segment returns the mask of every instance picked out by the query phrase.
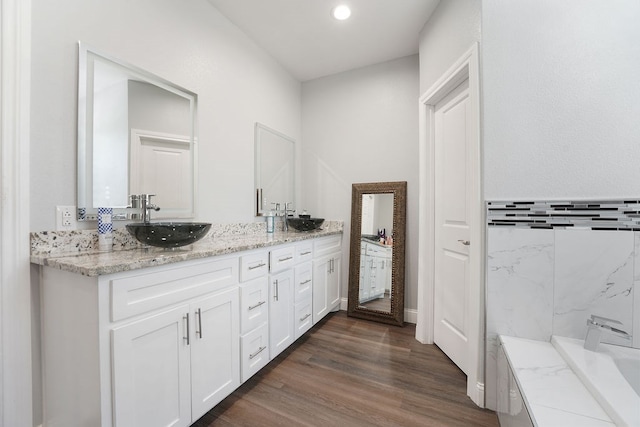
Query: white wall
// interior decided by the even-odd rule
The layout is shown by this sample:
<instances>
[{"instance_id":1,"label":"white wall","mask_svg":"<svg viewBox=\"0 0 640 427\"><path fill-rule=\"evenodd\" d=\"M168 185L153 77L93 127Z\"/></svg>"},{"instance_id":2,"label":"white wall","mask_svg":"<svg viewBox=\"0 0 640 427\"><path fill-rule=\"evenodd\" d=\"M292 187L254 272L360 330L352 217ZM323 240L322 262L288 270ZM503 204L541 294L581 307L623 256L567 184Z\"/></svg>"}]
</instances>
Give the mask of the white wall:
<instances>
[{"instance_id":1,"label":"white wall","mask_svg":"<svg viewBox=\"0 0 640 427\"><path fill-rule=\"evenodd\" d=\"M640 24L640 3L636 0L491 0L482 2L482 49L484 102L485 194L487 199L510 199L615 198L640 196L640 119Z\"/></svg>"},{"instance_id":2,"label":"white wall","mask_svg":"<svg viewBox=\"0 0 640 427\"><path fill-rule=\"evenodd\" d=\"M471 47L474 42L479 42L481 37L481 0L442 0L439 4L420 33L419 51L420 57L420 94L424 93L457 59Z\"/></svg>"},{"instance_id":3,"label":"white wall","mask_svg":"<svg viewBox=\"0 0 640 427\"><path fill-rule=\"evenodd\" d=\"M77 41L81 40L94 48L154 73L198 94L199 172L198 219L213 222L249 222L254 220L253 175L254 122L259 121L300 141L300 84L208 3L204 0L181 2L174 0L117 0L97 2L78 0L33 0L32 25L31 202L31 230L53 230L55 205L76 205Z\"/></svg>"},{"instance_id":4,"label":"white wall","mask_svg":"<svg viewBox=\"0 0 640 427\"><path fill-rule=\"evenodd\" d=\"M419 93L418 56L414 55L408 57L306 82L302 86L302 124L304 145L303 149L302 172L303 183L302 202L298 204L298 209L306 209L315 217L345 219L345 232L343 242L342 296L347 297L351 198L351 184L356 183L391 181L407 181L406 293L405 308L416 309L417 285L418 127L417 101Z\"/></svg>"}]
</instances>

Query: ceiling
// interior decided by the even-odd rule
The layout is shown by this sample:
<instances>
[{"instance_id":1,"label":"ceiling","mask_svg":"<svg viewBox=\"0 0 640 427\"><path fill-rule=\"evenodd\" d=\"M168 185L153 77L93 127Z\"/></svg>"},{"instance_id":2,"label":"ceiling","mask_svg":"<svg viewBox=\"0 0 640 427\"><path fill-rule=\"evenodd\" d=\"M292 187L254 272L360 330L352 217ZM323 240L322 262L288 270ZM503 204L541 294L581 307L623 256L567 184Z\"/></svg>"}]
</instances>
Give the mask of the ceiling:
<instances>
[{"instance_id":1,"label":"ceiling","mask_svg":"<svg viewBox=\"0 0 640 427\"><path fill-rule=\"evenodd\" d=\"M259 45L267 51L298 80L305 81L418 53L419 33L440 0L207 0L217 9ZM335 20L329 13L337 4L347 4L352 10L351 18L345 21Z\"/></svg>"}]
</instances>

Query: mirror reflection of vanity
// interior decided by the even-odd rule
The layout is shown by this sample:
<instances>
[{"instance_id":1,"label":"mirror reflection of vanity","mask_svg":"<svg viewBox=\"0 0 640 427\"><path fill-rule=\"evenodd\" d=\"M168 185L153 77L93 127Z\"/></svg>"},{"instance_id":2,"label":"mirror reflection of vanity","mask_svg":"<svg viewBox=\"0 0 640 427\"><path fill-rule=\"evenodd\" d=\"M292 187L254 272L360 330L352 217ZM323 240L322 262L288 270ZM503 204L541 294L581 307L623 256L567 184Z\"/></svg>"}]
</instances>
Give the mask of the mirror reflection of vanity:
<instances>
[{"instance_id":1,"label":"mirror reflection of vanity","mask_svg":"<svg viewBox=\"0 0 640 427\"><path fill-rule=\"evenodd\" d=\"M406 213L406 182L376 183L353 184L352 196L351 243L348 312L350 316L363 318L402 326L404 318L404 256Z\"/></svg>"},{"instance_id":2,"label":"mirror reflection of vanity","mask_svg":"<svg viewBox=\"0 0 640 427\"><path fill-rule=\"evenodd\" d=\"M274 204L279 203L281 210L285 208L284 203L290 203L295 208L295 141L284 134L259 123L255 123L255 184L256 216L266 215L269 211L275 209Z\"/></svg>"},{"instance_id":3,"label":"mirror reflection of vanity","mask_svg":"<svg viewBox=\"0 0 640 427\"><path fill-rule=\"evenodd\" d=\"M78 133L78 221L96 219L97 207L114 207L113 219L128 219L129 194L155 194L154 203L162 208L154 218L190 218L195 216L196 136L196 117L197 95L175 84L144 70L99 52L79 42Z\"/></svg>"}]
</instances>

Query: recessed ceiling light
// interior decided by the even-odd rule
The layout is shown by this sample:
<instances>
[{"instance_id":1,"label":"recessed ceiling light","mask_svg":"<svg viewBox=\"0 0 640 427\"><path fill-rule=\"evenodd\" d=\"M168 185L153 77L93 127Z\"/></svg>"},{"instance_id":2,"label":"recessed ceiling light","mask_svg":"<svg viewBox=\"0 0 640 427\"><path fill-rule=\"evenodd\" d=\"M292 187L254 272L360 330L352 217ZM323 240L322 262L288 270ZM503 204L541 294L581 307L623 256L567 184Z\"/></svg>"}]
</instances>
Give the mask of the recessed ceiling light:
<instances>
[{"instance_id":1,"label":"recessed ceiling light","mask_svg":"<svg viewBox=\"0 0 640 427\"><path fill-rule=\"evenodd\" d=\"M331 13L334 18L338 20L345 20L349 18L351 14L351 11L349 7L345 5L340 5L333 8Z\"/></svg>"}]
</instances>

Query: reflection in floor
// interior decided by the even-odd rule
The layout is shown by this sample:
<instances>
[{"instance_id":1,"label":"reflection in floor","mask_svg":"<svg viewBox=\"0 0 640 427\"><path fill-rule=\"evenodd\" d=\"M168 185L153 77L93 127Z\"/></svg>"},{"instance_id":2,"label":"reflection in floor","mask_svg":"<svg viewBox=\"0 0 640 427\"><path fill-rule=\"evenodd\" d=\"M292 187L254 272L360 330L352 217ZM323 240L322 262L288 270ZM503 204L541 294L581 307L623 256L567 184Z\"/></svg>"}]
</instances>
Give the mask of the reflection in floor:
<instances>
[{"instance_id":1,"label":"reflection in floor","mask_svg":"<svg viewBox=\"0 0 640 427\"><path fill-rule=\"evenodd\" d=\"M362 303L360 303L360 307L363 307L368 309L373 310L381 311L391 313L391 300L389 294L385 293L384 297L376 299Z\"/></svg>"}]
</instances>

